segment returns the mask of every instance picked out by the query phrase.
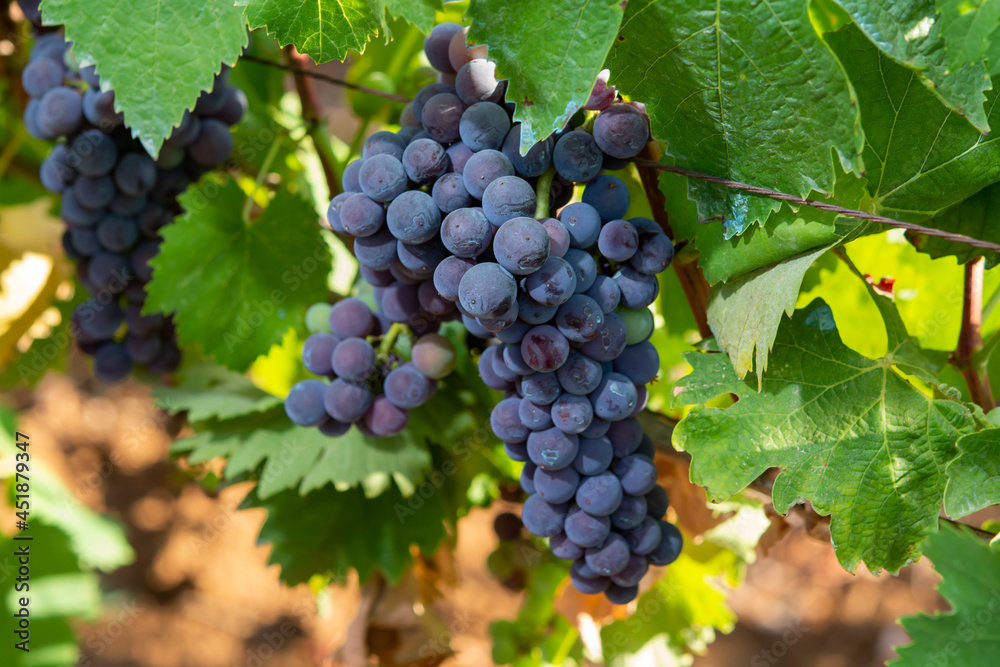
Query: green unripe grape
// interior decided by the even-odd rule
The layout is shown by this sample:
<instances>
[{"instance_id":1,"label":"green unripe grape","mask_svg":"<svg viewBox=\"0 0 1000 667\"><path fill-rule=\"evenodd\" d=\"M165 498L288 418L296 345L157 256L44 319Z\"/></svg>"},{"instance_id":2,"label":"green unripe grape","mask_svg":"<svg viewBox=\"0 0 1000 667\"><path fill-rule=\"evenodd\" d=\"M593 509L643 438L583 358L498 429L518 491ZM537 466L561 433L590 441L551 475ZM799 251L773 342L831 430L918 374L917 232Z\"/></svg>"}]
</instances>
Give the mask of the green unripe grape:
<instances>
[{"instance_id":1,"label":"green unripe grape","mask_svg":"<svg viewBox=\"0 0 1000 667\"><path fill-rule=\"evenodd\" d=\"M625 325L627 334L627 345L634 345L647 339L652 333L654 326L654 320L652 312L647 308L636 310L619 307L615 312L621 318Z\"/></svg>"},{"instance_id":2,"label":"green unripe grape","mask_svg":"<svg viewBox=\"0 0 1000 667\"><path fill-rule=\"evenodd\" d=\"M433 379L442 379L453 371L457 362L457 352L452 342L447 338L438 334L428 334L423 336L413 345L411 361L416 368L427 377Z\"/></svg>"},{"instance_id":3,"label":"green unripe grape","mask_svg":"<svg viewBox=\"0 0 1000 667\"><path fill-rule=\"evenodd\" d=\"M307 329L312 333L330 333L329 317L333 305L326 303L315 303L306 310L305 321Z\"/></svg>"},{"instance_id":4,"label":"green unripe grape","mask_svg":"<svg viewBox=\"0 0 1000 667\"><path fill-rule=\"evenodd\" d=\"M387 106L394 103L370 94L350 91L348 95L354 113L361 118L369 118L374 116ZM392 94L396 94L396 84L388 75L380 71L374 71L362 77L358 84L384 92Z\"/></svg>"}]
</instances>

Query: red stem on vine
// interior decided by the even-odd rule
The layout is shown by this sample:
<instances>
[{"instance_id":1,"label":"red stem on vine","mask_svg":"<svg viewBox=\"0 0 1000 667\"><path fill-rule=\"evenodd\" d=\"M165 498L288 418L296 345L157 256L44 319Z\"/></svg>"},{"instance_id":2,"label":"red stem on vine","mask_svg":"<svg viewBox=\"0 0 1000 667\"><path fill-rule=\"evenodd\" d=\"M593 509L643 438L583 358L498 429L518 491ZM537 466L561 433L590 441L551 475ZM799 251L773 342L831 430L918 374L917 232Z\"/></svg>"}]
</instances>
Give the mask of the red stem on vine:
<instances>
[{"instance_id":1,"label":"red stem on vine","mask_svg":"<svg viewBox=\"0 0 1000 667\"><path fill-rule=\"evenodd\" d=\"M673 264L701 335L705 339L713 335L707 321L707 311L710 287L696 261L682 262L675 259ZM655 160L659 157L657 144L651 141L640 154L641 158L634 161L652 211L653 218L670 238L674 238L666 211L666 200L658 185L659 173L651 166L661 164Z\"/></svg>"},{"instance_id":2,"label":"red stem on vine","mask_svg":"<svg viewBox=\"0 0 1000 667\"><path fill-rule=\"evenodd\" d=\"M985 261L983 256L965 263L962 323L957 347L952 359L957 368L961 371L967 384L972 401L988 412L996 406L990 385L985 362L976 360L976 354L983 348L982 329L982 318L984 267Z\"/></svg>"}]
</instances>

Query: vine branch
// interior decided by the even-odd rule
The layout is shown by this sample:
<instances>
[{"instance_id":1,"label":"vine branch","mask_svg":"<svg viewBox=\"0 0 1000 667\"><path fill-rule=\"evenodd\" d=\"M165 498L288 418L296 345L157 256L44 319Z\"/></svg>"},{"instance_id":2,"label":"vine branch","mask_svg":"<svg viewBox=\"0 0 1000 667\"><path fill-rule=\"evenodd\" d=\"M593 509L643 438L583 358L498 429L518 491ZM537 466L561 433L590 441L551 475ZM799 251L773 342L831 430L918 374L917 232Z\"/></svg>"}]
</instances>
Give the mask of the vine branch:
<instances>
[{"instance_id":1,"label":"vine branch","mask_svg":"<svg viewBox=\"0 0 1000 667\"><path fill-rule=\"evenodd\" d=\"M971 399L987 413L996 406L988 378L985 360L980 359L978 354L983 348L982 329L984 265L986 261L981 256L964 264L964 285L962 323L957 348L951 360L961 372L967 384Z\"/></svg>"},{"instance_id":2,"label":"vine branch","mask_svg":"<svg viewBox=\"0 0 1000 667\"><path fill-rule=\"evenodd\" d=\"M254 62L293 73L297 79L305 77L319 80L331 84L355 90L359 92L384 98L390 100L404 103L411 102L409 98L391 93L384 92L370 87L350 82L292 64L285 64L247 54L242 56L242 59Z\"/></svg>"},{"instance_id":3,"label":"vine branch","mask_svg":"<svg viewBox=\"0 0 1000 667\"><path fill-rule=\"evenodd\" d=\"M659 170L678 174L756 195L763 196L801 206L806 206L850 217L862 219L888 226L904 229L987 250L1000 251L1000 244L990 242L965 235L943 231L890 218L823 202L807 199L773 190L682 168L670 165L646 158L637 158L632 161L641 169Z\"/></svg>"}]
</instances>

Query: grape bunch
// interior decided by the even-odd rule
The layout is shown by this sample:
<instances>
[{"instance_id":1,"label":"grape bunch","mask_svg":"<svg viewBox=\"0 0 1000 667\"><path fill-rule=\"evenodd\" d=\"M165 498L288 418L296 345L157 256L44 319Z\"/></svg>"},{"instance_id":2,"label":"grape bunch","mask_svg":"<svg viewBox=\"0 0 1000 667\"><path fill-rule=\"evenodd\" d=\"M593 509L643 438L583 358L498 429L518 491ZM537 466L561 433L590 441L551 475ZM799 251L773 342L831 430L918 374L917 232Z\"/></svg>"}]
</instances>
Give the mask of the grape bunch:
<instances>
[{"instance_id":1,"label":"grape bunch","mask_svg":"<svg viewBox=\"0 0 1000 667\"><path fill-rule=\"evenodd\" d=\"M308 379L294 385L285 401L286 412L292 422L300 426L317 427L328 437L337 437L347 433L353 423L365 435L376 438L398 435L407 426L410 410L428 402L437 391L438 381L454 371L457 359L455 347L449 339L436 333L424 333L411 345L409 362L392 351L396 333L389 318L380 312L374 312L361 300L347 297L333 305L318 303L310 307L306 314L306 326L312 333L303 344L302 361L309 372L331 380ZM385 348L379 343L387 341Z\"/></svg>"},{"instance_id":2,"label":"grape bunch","mask_svg":"<svg viewBox=\"0 0 1000 667\"><path fill-rule=\"evenodd\" d=\"M147 284L152 276L149 261L159 252L160 229L182 212L177 197L189 184L227 160L235 144L229 127L239 121L246 109L246 99L241 90L226 83L226 70L217 77L213 90L203 94L153 159L133 137L114 108L114 92L102 91L94 67L79 67L67 42L59 32L37 36L21 81L30 98L23 115L27 131L37 138L58 142L41 165L40 179L45 189L61 195L60 216L67 226L61 241L68 257L76 262L77 277L91 296L73 312L71 329L82 352L94 357L94 374L105 383L123 379L136 363L159 375L175 370L181 358L171 317L160 314L142 314Z\"/></svg>"},{"instance_id":3,"label":"grape bunch","mask_svg":"<svg viewBox=\"0 0 1000 667\"><path fill-rule=\"evenodd\" d=\"M529 495L521 516L530 533L549 539L554 555L572 561L571 580L583 593L603 593L615 604L633 600L649 565L667 565L678 556L683 542L678 528L665 521L667 494L658 486L652 444L636 419L659 368L658 354L648 339L655 325L649 307L659 295L658 275L673 259L674 245L652 219L625 218L631 201L624 181L604 172L623 168L649 141L649 124L641 104L619 102L603 71L584 109L598 114L578 113L563 130L520 153L521 126L512 122L512 108L483 47L468 47L467 28L448 22L435 27L424 43L428 60L441 74L438 81L423 88L402 111L399 132L379 131L367 139L361 157L344 169L343 192L331 201L326 222L331 230L354 237L354 252L382 313L391 321L424 325L460 318L470 334L489 341L479 359L479 372L486 385L506 393L492 413L491 426L512 459L525 463L520 484ZM581 201L572 202L575 184L584 184Z\"/></svg>"}]
</instances>

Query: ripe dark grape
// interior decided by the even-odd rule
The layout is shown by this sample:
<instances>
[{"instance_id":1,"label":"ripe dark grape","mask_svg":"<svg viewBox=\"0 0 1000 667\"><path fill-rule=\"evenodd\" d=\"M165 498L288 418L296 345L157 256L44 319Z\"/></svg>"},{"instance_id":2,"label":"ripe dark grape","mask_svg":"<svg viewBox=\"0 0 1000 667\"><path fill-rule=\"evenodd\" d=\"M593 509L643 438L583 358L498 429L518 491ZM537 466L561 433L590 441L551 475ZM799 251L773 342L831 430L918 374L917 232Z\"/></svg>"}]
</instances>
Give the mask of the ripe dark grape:
<instances>
[{"instance_id":1,"label":"ripe dark grape","mask_svg":"<svg viewBox=\"0 0 1000 667\"><path fill-rule=\"evenodd\" d=\"M524 424L531 430L535 431L548 429L553 425L550 412L547 406L540 406L533 403L527 398L523 398L520 402L518 410L518 414L521 421Z\"/></svg>"},{"instance_id":2,"label":"ripe dark grape","mask_svg":"<svg viewBox=\"0 0 1000 667\"><path fill-rule=\"evenodd\" d=\"M358 299L352 298L345 298L334 304L330 311L329 321L330 329L334 335L341 339L352 337L365 337L371 332L374 326L374 319L370 310L366 304Z\"/></svg>"},{"instance_id":3,"label":"ripe dark grape","mask_svg":"<svg viewBox=\"0 0 1000 667\"><path fill-rule=\"evenodd\" d=\"M617 358L626 347L627 339L627 332L624 324L619 316L614 313L606 313L604 326L598 332L594 338L580 345L579 351L600 362L610 362Z\"/></svg>"},{"instance_id":4,"label":"ripe dark grape","mask_svg":"<svg viewBox=\"0 0 1000 667\"><path fill-rule=\"evenodd\" d=\"M473 266L462 276L459 287L459 301L463 309L470 315L474 317L492 318L501 316L514 305L517 292L517 285L512 275L499 264L485 262Z\"/></svg>"},{"instance_id":5,"label":"ripe dark grape","mask_svg":"<svg viewBox=\"0 0 1000 667\"><path fill-rule=\"evenodd\" d=\"M390 231L396 238L405 243L414 244L424 243L436 237L441 226L441 212L431 196L419 190L413 190L402 193L390 203L386 212L386 220ZM345 218L342 210L341 218Z\"/></svg>"},{"instance_id":6,"label":"ripe dark grape","mask_svg":"<svg viewBox=\"0 0 1000 667\"><path fill-rule=\"evenodd\" d=\"M110 173L115 164L118 157L117 149L114 142L110 137L99 130L86 130L77 136L69 145L69 153L66 161L78 172L86 176L99 177ZM148 171L141 174L155 181L155 171L150 175ZM127 192L127 194L140 194L137 192Z\"/></svg>"},{"instance_id":7,"label":"ripe dark grape","mask_svg":"<svg viewBox=\"0 0 1000 667\"><path fill-rule=\"evenodd\" d=\"M447 214L472 205L473 199L465 187L461 173L447 173L436 180L431 191L434 202L442 214Z\"/></svg>"},{"instance_id":8,"label":"ripe dark grape","mask_svg":"<svg viewBox=\"0 0 1000 667\"><path fill-rule=\"evenodd\" d=\"M648 123L643 114L629 104L616 104L601 112L594 121L593 138L603 152L618 158L631 158L638 154L649 140L649 132Z\"/></svg>"},{"instance_id":9,"label":"ripe dark grape","mask_svg":"<svg viewBox=\"0 0 1000 667\"><path fill-rule=\"evenodd\" d=\"M359 183L363 193L376 202L388 202L395 198L405 191L407 182L407 175L401 162L397 159L389 155L382 154L374 156L365 160L359 172Z\"/></svg>"},{"instance_id":10,"label":"ripe dark grape","mask_svg":"<svg viewBox=\"0 0 1000 667\"><path fill-rule=\"evenodd\" d=\"M638 272L630 266L622 266L613 277L621 292L621 304L627 308L634 309L644 309L654 302L659 292L659 284L655 276Z\"/></svg>"},{"instance_id":11,"label":"ripe dark grape","mask_svg":"<svg viewBox=\"0 0 1000 667\"><path fill-rule=\"evenodd\" d=\"M69 134L78 129L83 119L82 112L82 101L80 96L74 89L64 86L58 86L47 91L40 99L37 109L37 125L43 134L43 138L51 139Z\"/></svg>"},{"instance_id":12,"label":"ripe dark grape","mask_svg":"<svg viewBox=\"0 0 1000 667\"><path fill-rule=\"evenodd\" d=\"M603 376L603 370L598 362L591 358L578 352L571 352L565 362L555 371L561 390L574 395L585 396L596 390Z\"/></svg>"},{"instance_id":13,"label":"ripe dark grape","mask_svg":"<svg viewBox=\"0 0 1000 667\"><path fill-rule=\"evenodd\" d=\"M584 549L598 546L606 540L610 532L611 522L607 516L598 516L587 513L578 506L574 506L569 512L566 518L564 529L567 536L573 543Z\"/></svg>"},{"instance_id":14,"label":"ripe dark grape","mask_svg":"<svg viewBox=\"0 0 1000 667\"><path fill-rule=\"evenodd\" d=\"M213 119L203 119L201 123L198 135L188 148L188 155L193 161L202 166L213 167L226 161L234 149L234 138L228 126L224 122Z\"/></svg>"},{"instance_id":15,"label":"ripe dark grape","mask_svg":"<svg viewBox=\"0 0 1000 667\"><path fill-rule=\"evenodd\" d=\"M500 149L510 129L510 121L505 110L500 106L491 102L478 102L471 105L463 112L459 126L459 131L462 142L473 151L480 151L486 149Z\"/></svg>"},{"instance_id":16,"label":"ripe dark grape","mask_svg":"<svg viewBox=\"0 0 1000 667\"><path fill-rule=\"evenodd\" d=\"M442 83L432 83L421 89L415 96L412 103L412 111L415 119L419 124L422 119L422 113L423 107L429 99L438 94L443 93L453 93L454 89L449 85Z\"/></svg>"},{"instance_id":17,"label":"ripe dark grape","mask_svg":"<svg viewBox=\"0 0 1000 667\"><path fill-rule=\"evenodd\" d=\"M630 417L610 424L608 428L607 434L612 445L615 457L618 458L623 458L635 452L639 446L643 436L642 427L636 419Z\"/></svg>"},{"instance_id":18,"label":"ripe dark grape","mask_svg":"<svg viewBox=\"0 0 1000 667\"><path fill-rule=\"evenodd\" d=\"M285 410L290 420L295 424L301 426L317 426L325 421L328 417L324 405L324 397L327 387L324 383L318 380L305 380L294 385L285 400Z\"/></svg>"},{"instance_id":19,"label":"ripe dark grape","mask_svg":"<svg viewBox=\"0 0 1000 667\"><path fill-rule=\"evenodd\" d=\"M595 300L582 294L575 294L558 308L555 320L556 325L559 330L568 340L576 342L584 342L595 337L604 323L604 312Z\"/></svg>"},{"instance_id":20,"label":"ripe dark grape","mask_svg":"<svg viewBox=\"0 0 1000 667\"><path fill-rule=\"evenodd\" d=\"M673 259L674 255L674 246L670 239L662 233L645 233L640 236L637 252L631 257L630 262L633 269L642 274L653 275L661 272L667 268Z\"/></svg>"},{"instance_id":21,"label":"ripe dark grape","mask_svg":"<svg viewBox=\"0 0 1000 667\"><path fill-rule=\"evenodd\" d=\"M653 551L648 554L648 559L651 565L665 566L675 561L681 552L683 545L683 538L679 529L674 525L660 520L659 524L661 531L661 541Z\"/></svg>"},{"instance_id":22,"label":"ripe dark grape","mask_svg":"<svg viewBox=\"0 0 1000 667\"><path fill-rule=\"evenodd\" d=\"M363 146L363 158L367 158L375 155L384 154L392 156L398 160L402 160L404 150L406 147L406 143L394 133L387 131L379 131L370 136L365 142Z\"/></svg>"},{"instance_id":23,"label":"ripe dark grape","mask_svg":"<svg viewBox=\"0 0 1000 667\"><path fill-rule=\"evenodd\" d=\"M397 253L400 263L407 269L415 273L415 277L422 279L430 278L433 274L434 269L449 253L438 236L426 242L417 244L407 244L402 241L397 241Z\"/></svg>"},{"instance_id":24,"label":"ripe dark grape","mask_svg":"<svg viewBox=\"0 0 1000 667\"><path fill-rule=\"evenodd\" d=\"M606 436L591 438L581 437L579 441L579 449L577 455L572 464L573 468L582 475L593 476L607 470L613 459L613 451L610 441Z\"/></svg>"},{"instance_id":25,"label":"ripe dark grape","mask_svg":"<svg viewBox=\"0 0 1000 667\"><path fill-rule=\"evenodd\" d=\"M339 421L349 423L354 423L360 420L371 405L373 397L368 387L362 384L350 382L340 379L335 379L325 390L323 404L328 414Z\"/></svg>"},{"instance_id":26,"label":"ripe dark grape","mask_svg":"<svg viewBox=\"0 0 1000 667\"><path fill-rule=\"evenodd\" d=\"M447 152L441 144L431 139L414 139L406 148L403 154L402 162L406 175L414 182L421 185L431 183L448 171L450 157Z\"/></svg>"},{"instance_id":27,"label":"ripe dark grape","mask_svg":"<svg viewBox=\"0 0 1000 667\"><path fill-rule=\"evenodd\" d=\"M23 71L21 81L26 93L32 97L41 97L50 90L63 84L65 69L60 63L46 58L30 61Z\"/></svg>"},{"instance_id":28,"label":"ripe dark grape","mask_svg":"<svg viewBox=\"0 0 1000 667\"><path fill-rule=\"evenodd\" d=\"M576 277L576 282L575 293L580 294L585 292L595 283L598 273L598 268L592 256L588 253L582 250L575 248L570 248L562 258L572 267Z\"/></svg>"},{"instance_id":29,"label":"ripe dark grape","mask_svg":"<svg viewBox=\"0 0 1000 667\"><path fill-rule=\"evenodd\" d=\"M558 306L567 301L577 290L577 277L572 265L564 257L554 257L550 256L538 270L526 278L524 284L528 295L536 302L544 306Z\"/></svg>"},{"instance_id":30,"label":"ripe dark grape","mask_svg":"<svg viewBox=\"0 0 1000 667\"><path fill-rule=\"evenodd\" d=\"M551 471L539 468L535 471L533 481L537 494L550 503L563 503L573 499L579 480L579 475L573 468L569 467L555 471Z\"/></svg>"},{"instance_id":31,"label":"ripe dark grape","mask_svg":"<svg viewBox=\"0 0 1000 667\"><path fill-rule=\"evenodd\" d=\"M593 408L590 402L585 397L564 393L552 404L551 414L555 427L566 433L575 434L582 433L590 424L594 416Z\"/></svg>"},{"instance_id":32,"label":"ripe dark grape","mask_svg":"<svg viewBox=\"0 0 1000 667\"><path fill-rule=\"evenodd\" d=\"M595 300L605 314L612 312L619 306L621 298L621 291L617 284L611 277L604 275L598 275L595 280L594 284L584 293Z\"/></svg>"},{"instance_id":33,"label":"ripe dark grape","mask_svg":"<svg viewBox=\"0 0 1000 667\"><path fill-rule=\"evenodd\" d=\"M647 516L647 502L644 496L634 496L625 494L619 506L612 514L611 519L612 525L616 528L622 530L630 530L639 526L643 523L643 519ZM656 488L662 489L662 487L657 486Z\"/></svg>"},{"instance_id":34,"label":"ripe dark grape","mask_svg":"<svg viewBox=\"0 0 1000 667\"><path fill-rule=\"evenodd\" d=\"M103 382L110 383L116 382L124 378L131 372L132 363L123 345L115 342L108 342L101 346L94 355L94 371L97 378Z\"/></svg>"},{"instance_id":35,"label":"ripe dark grape","mask_svg":"<svg viewBox=\"0 0 1000 667\"><path fill-rule=\"evenodd\" d=\"M576 457L579 446L579 440L578 436L564 432L557 428L553 427L542 431L530 432L527 436L527 444L529 457L535 465L548 470L558 470L570 466Z\"/></svg>"},{"instance_id":36,"label":"ripe dark grape","mask_svg":"<svg viewBox=\"0 0 1000 667\"><path fill-rule=\"evenodd\" d=\"M550 538L549 547L553 554L558 558L569 561L575 560L584 556L584 549L578 546L563 533Z\"/></svg>"},{"instance_id":37,"label":"ripe dark grape","mask_svg":"<svg viewBox=\"0 0 1000 667\"><path fill-rule=\"evenodd\" d=\"M429 399L431 392L431 382L411 364L404 364L390 371L385 380L384 391L389 402L398 407L406 409L411 409L423 404Z\"/></svg>"},{"instance_id":38,"label":"ripe dark grape","mask_svg":"<svg viewBox=\"0 0 1000 667\"><path fill-rule=\"evenodd\" d=\"M565 503L559 504L550 504L537 495L531 495L522 507L522 521L529 532L538 537L553 537L561 533L567 510Z\"/></svg>"},{"instance_id":39,"label":"ripe dark grape","mask_svg":"<svg viewBox=\"0 0 1000 667\"><path fill-rule=\"evenodd\" d=\"M503 153L491 149L487 149L473 154L467 161L462 172L463 181L470 195L477 199L482 199L486 189L494 180L503 177L514 176L515 170L511 162Z\"/></svg>"},{"instance_id":40,"label":"ripe dark grape","mask_svg":"<svg viewBox=\"0 0 1000 667\"><path fill-rule=\"evenodd\" d=\"M376 359L375 351L371 344L362 338L351 337L343 340L336 344L331 356L331 364L332 370L338 377L350 381L363 381L375 372ZM305 350L303 350L303 359L305 359Z\"/></svg>"},{"instance_id":41,"label":"ripe dark grape","mask_svg":"<svg viewBox=\"0 0 1000 667\"><path fill-rule=\"evenodd\" d=\"M470 61L461 67L456 75L455 86L457 94L465 104L470 105L480 102L487 102L498 103L503 97L506 86L495 78L495 66L493 62L478 58Z\"/></svg>"},{"instance_id":42,"label":"ripe dark grape","mask_svg":"<svg viewBox=\"0 0 1000 667\"><path fill-rule=\"evenodd\" d=\"M596 516L610 516L618 507L621 501L623 493L620 481L613 473L606 471L594 476L586 477L581 483L576 495L576 503L589 514Z\"/></svg>"},{"instance_id":43,"label":"ripe dark grape","mask_svg":"<svg viewBox=\"0 0 1000 667\"><path fill-rule=\"evenodd\" d=\"M592 206L583 202L578 202L567 206L559 213L559 220L569 233L570 247L585 249L589 248L597 242L601 231L601 217L598 211Z\"/></svg>"},{"instance_id":44,"label":"ripe dark grape","mask_svg":"<svg viewBox=\"0 0 1000 667\"><path fill-rule=\"evenodd\" d=\"M432 139L440 143L451 143L457 141L461 138L459 130L460 121L467 106L458 96L449 92L437 94L429 99L424 105L421 112L421 123Z\"/></svg>"},{"instance_id":45,"label":"ripe dark grape","mask_svg":"<svg viewBox=\"0 0 1000 667\"><path fill-rule=\"evenodd\" d=\"M74 197L80 205L93 210L98 210L103 208L111 202L115 193L115 187L111 178L106 175L97 177L81 175L75 181L72 187Z\"/></svg>"},{"instance_id":46,"label":"ripe dark grape","mask_svg":"<svg viewBox=\"0 0 1000 667\"><path fill-rule=\"evenodd\" d=\"M626 184L620 179L612 175L602 174L589 183L584 190L582 201L594 207L599 213L604 222L623 218L627 213L630 203L630 196Z\"/></svg>"},{"instance_id":47,"label":"ripe dark grape","mask_svg":"<svg viewBox=\"0 0 1000 667\"><path fill-rule=\"evenodd\" d=\"M515 176L504 176L496 179L489 184L483 192L483 211L493 225L498 226L513 218L534 215L536 200L534 190L526 181Z\"/></svg>"},{"instance_id":48,"label":"ripe dark grape","mask_svg":"<svg viewBox=\"0 0 1000 667\"><path fill-rule=\"evenodd\" d=\"M451 169L454 173L463 174L465 166L468 161L474 154L472 150L466 146L463 142L459 141L449 146L446 150L451 165Z\"/></svg>"},{"instance_id":49,"label":"ripe dark grape","mask_svg":"<svg viewBox=\"0 0 1000 667\"><path fill-rule=\"evenodd\" d=\"M364 268L379 271L385 271L392 267L398 260L397 247L397 239L387 227L382 227L372 235L364 237L355 237L354 242L354 253L359 263Z\"/></svg>"},{"instance_id":50,"label":"ripe dark grape","mask_svg":"<svg viewBox=\"0 0 1000 667\"><path fill-rule=\"evenodd\" d=\"M447 214L441 226L441 237L445 246L454 256L462 258L473 258L482 254L489 246L493 237L493 227L479 208L462 208Z\"/></svg>"},{"instance_id":51,"label":"ripe dark grape","mask_svg":"<svg viewBox=\"0 0 1000 667\"><path fill-rule=\"evenodd\" d=\"M424 50L432 67L443 73L456 72L449 57L451 44L455 35L463 30L462 26L455 23L446 22L434 26L431 32L424 40Z\"/></svg>"},{"instance_id":52,"label":"ripe dark grape","mask_svg":"<svg viewBox=\"0 0 1000 667\"><path fill-rule=\"evenodd\" d=\"M373 235L381 228L386 217L386 208L364 194L357 193L352 195L344 201L339 210L339 220L341 225L347 233L357 237L364 237Z\"/></svg>"},{"instance_id":53,"label":"ripe dark grape","mask_svg":"<svg viewBox=\"0 0 1000 667\"><path fill-rule=\"evenodd\" d=\"M538 177L547 170L551 163L554 142L550 137L533 145L525 155L520 155L521 129L521 123L510 129L503 141L502 152L510 161L518 175L525 177Z\"/></svg>"},{"instance_id":54,"label":"ripe dark grape","mask_svg":"<svg viewBox=\"0 0 1000 667\"><path fill-rule=\"evenodd\" d=\"M626 566L630 557L630 551L629 546L625 539L616 533L611 533L601 545L587 549L585 559L586 563L592 570L600 575L609 576L621 572Z\"/></svg>"},{"instance_id":55,"label":"ripe dark grape","mask_svg":"<svg viewBox=\"0 0 1000 667\"><path fill-rule=\"evenodd\" d=\"M539 269L549 256L549 234L542 225L533 218L527 217L517 217L504 222L497 230L493 242L494 252L498 263L515 275L529 275Z\"/></svg>"},{"instance_id":56,"label":"ripe dark grape","mask_svg":"<svg viewBox=\"0 0 1000 667\"><path fill-rule=\"evenodd\" d=\"M619 421L629 416L635 407L637 396L635 385L626 377L618 373L606 373L590 397L595 415L609 421Z\"/></svg>"},{"instance_id":57,"label":"ripe dark grape","mask_svg":"<svg viewBox=\"0 0 1000 667\"><path fill-rule=\"evenodd\" d=\"M364 158L360 158L349 163L342 173L341 182L344 193L353 193L362 192L359 180L360 175L360 171L364 163Z\"/></svg>"},{"instance_id":58,"label":"ripe dark grape","mask_svg":"<svg viewBox=\"0 0 1000 667\"><path fill-rule=\"evenodd\" d=\"M659 544L661 540L661 530L657 521L649 517L644 517L638 526L622 533L633 554L645 555L653 551Z\"/></svg>"},{"instance_id":59,"label":"ripe dark grape","mask_svg":"<svg viewBox=\"0 0 1000 667\"><path fill-rule=\"evenodd\" d=\"M592 135L586 132L577 130L566 133L557 142L553 151L552 162L557 172L565 179L575 182L588 182L597 176L601 169L603 160L603 155Z\"/></svg>"},{"instance_id":60,"label":"ripe dark grape","mask_svg":"<svg viewBox=\"0 0 1000 667\"><path fill-rule=\"evenodd\" d=\"M629 260L635 253L638 247L639 236L634 227L627 221L618 219L607 223L602 229L598 241L598 246L602 255L611 261L622 262Z\"/></svg>"}]
</instances>

